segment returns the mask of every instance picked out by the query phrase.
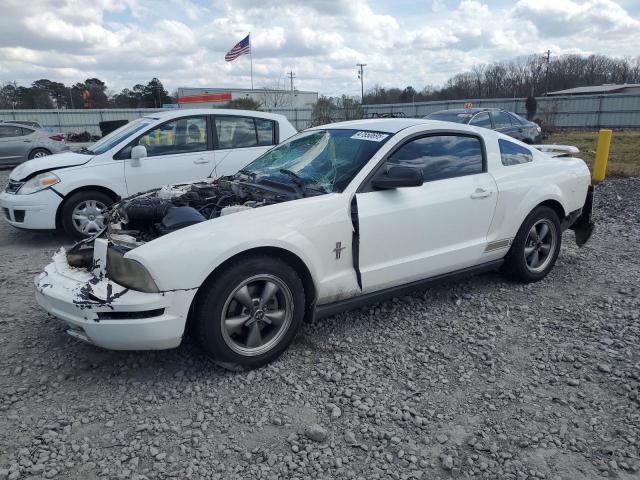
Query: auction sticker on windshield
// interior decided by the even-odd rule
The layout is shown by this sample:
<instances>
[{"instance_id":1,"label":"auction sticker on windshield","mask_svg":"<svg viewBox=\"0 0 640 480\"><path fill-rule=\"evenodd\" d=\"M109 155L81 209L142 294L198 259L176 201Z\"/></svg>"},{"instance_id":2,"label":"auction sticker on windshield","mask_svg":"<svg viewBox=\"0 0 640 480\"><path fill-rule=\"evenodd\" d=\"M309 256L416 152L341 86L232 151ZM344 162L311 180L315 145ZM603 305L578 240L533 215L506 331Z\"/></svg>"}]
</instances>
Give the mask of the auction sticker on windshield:
<instances>
[{"instance_id":1,"label":"auction sticker on windshield","mask_svg":"<svg viewBox=\"0 0 640 480\"><path fill-rule=\"evenodd\" d=\"M371 141L376 142L380 142L386 139L389 135L387 134L368 131L359 131L349 138L355 139Z\"/></svg>"}]
</instances>

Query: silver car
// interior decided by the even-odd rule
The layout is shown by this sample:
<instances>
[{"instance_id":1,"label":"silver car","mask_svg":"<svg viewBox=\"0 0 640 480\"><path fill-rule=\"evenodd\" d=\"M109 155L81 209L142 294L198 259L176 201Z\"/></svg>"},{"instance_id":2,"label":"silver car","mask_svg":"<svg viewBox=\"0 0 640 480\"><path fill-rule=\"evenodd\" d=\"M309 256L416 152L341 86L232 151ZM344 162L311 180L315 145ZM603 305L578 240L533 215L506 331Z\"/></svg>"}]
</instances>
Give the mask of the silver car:
<instances>
[{"instance_id":1,"label":"silver car","mask_svg":"<svg viewBox=\"0 0 640 480\"><path fill-rule=\"evenodd\" d=\"M0 165L15 165L23 162L27 160L46 156L52 154L61 152L69 149L65 142L64 135L56 133L52 133L43 129L25 125L26 124L2 122L0 125Z\"/></svg>"}]
</instances>

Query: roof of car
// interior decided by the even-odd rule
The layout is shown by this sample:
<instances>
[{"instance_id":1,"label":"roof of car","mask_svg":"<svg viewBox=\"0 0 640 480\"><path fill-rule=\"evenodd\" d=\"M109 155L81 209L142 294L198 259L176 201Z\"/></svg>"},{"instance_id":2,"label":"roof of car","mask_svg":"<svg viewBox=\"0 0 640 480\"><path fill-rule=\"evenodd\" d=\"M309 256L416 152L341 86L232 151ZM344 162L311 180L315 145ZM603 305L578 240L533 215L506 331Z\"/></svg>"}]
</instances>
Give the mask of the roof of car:
<instances>
[{"instance_id":1,"label":"roof of car","mask_svg":"<svg viewBox=\"0 0 640 480\"><path fill-rule=\"evenodd\" d=\"M19 127L37 130L41 129L41 127L38 127L31 125L19 123L10 122L6 122L2 121L1 123L0 121L0 126L8 126Z\"/></svg>"},{"instance_id":2,"label":"roof of car","mask_svg":"<svg viewBox=\"0 0 640 480\"><path fill-rule=\"evenodd\" d=\"M483 108L478 107L466 109L464 108L448 109L436 111L430 113L442 113L444 112L456 114L460 114L465 113L472 114L485 111L503 111L498 108Z\"/></svg>"},{"instance_id":3,"label":"roof of car","mask_svg":"<svg viewBox=\"0 0 640 480\"><path fill-rule=\"evenodd\" d=\"M313 127L309 130L326 128L339 129L357 129L375 131L390 133L395 133L406 128L422 124L435 123L440 124L441 122L431 120L416 118L381 118L379 119L370 119L354 120L334 123Z\"/></svg>"},{"instance_id":4,"label":"roof of car","mask_svg":"<svg viewBox=\"0 0 640 480\"><path fill-rule=\"evenodd\" d=\"M199 109L170 109L165 111L161 111L146 115L145 117L155 119L168 119L191 115L222 115L245 116L249 116L274 120L280 120L287 119L283 115L260 111L233 109L211 108L201 108Z\"/></svg>"}]
</instances>

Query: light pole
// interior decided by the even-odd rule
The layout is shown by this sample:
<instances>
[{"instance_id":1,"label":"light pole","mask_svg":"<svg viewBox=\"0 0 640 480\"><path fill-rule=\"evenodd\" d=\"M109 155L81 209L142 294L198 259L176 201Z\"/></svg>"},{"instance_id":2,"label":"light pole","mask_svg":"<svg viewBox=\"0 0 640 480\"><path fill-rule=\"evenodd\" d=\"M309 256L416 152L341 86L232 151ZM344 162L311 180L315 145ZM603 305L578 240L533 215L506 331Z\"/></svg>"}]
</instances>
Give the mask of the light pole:
<instances>
[{"instance_id":1,"label":"light pole","mask_svg":"<svg viewBox=\"0 0 640 480\"><path fill-rule=\"evenodd\" d=\"M361 104L364 105L364 96L363 77L363 68L368 65L360 63L356 65L359 67L358 78L360 79L361 85Z\"/></svg>"}]
</instances>

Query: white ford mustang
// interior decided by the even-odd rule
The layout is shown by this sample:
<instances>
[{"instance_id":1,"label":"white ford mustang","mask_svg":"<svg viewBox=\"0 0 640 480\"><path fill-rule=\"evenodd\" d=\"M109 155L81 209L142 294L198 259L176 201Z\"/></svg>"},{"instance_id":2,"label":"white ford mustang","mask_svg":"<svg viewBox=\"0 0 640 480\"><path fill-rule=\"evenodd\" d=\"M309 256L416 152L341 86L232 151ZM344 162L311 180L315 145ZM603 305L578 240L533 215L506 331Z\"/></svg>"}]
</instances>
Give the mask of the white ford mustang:
<instances>
[{"instance_id":1,"label":"white ford mustang","mask_svg":"<svg viewBox=\"0 0 640 480\"><path fill-rule=\"evenodd\" d=\"M107 229L96 237L81 242L67 252L60 250L36 280L37 300L44 309L68 323L70 335L109 349L165 349L179 346L187 327L206 352L222 361L257 367L274 359L288 347L305 318L328 315L462 273L475 273L502 266L511 276L525 282L539 281L551 271L560 249L563 230L574 228L578 245L584 244L592 233L590 172L582 160L565 156L567 148L545 153L494 131L465 125L418 119L381 119L344 122L309 129L274 147L235 175L196 183L166 187L120 201L110 211Z\"/></svg>"}]
</instances>

